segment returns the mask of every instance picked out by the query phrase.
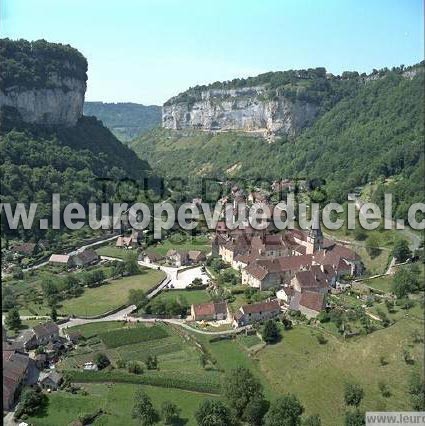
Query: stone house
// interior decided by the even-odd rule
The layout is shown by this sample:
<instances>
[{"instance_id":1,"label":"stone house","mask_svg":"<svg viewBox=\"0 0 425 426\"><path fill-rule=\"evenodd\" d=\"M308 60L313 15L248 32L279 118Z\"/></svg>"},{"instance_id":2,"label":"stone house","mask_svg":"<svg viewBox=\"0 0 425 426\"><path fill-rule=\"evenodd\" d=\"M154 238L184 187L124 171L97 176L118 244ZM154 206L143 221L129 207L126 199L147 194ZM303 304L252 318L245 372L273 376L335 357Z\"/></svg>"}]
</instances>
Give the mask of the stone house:
<instances>
[{"instance_id":1,"label":"stone house","mask_svg":"<svg viewBox=\"0 0 425 426\"><path fill-rule=\"evenodd\" d=\"M268 301L244 305L240 308L238 312L234 315L233 326L235 328L255 323L256 322L264 321L279 315L281 311L280 304L278 300L272 300Z\"/></svg>"},{"instance_id":2,"label":"stone house","mask_svg":"<svg viewBox=\"0 0 425 426\"><path fill-rule=\"evenodd\" d=\"M73 266L72 257L72 256L65 254L52 254L49 259L49 263L56 265L67 266L65 267L70 268Z\"/></svg>"},{"instance_id":3,"label":"stone house","mask_svg":"<svg viewBox=\"0 0 425 426\"><path fill-rule=\"evenodd\" d=\"M59 340L59 328L57 324L53 322L48 322L48 323L37 325L33 327L33 331L36 339L37 346L46 345L51 342L53 343Z\"/></svg>"},{"instance_id":4,"label":"stone house","mask_svg":"<svg viewBox=\"0 0 425 426\"><path fill-rule=\"evenodd\" d=\"M14 350L2 350L3 374L3 410L8 411L12 409L23 385L24 385L30 373L30 360L28 355Z\"/></svg>"},{"instance_id":5,"label":"stone house","mask_svg":"<svg viewBox=\"0 0 425 426\"><path fill-rule=\"evenodd\" d=\"M225 320L229 315L228 307L226 302L217 302L219 303L209 302L211 303L195 304L191 304L191 316L192 320L197 321L206 321Z\"/></svg>"},{"instance_id":6,"label":"stone house","mask_svg":"<svg viewBox=\"0 0 425 426\"><path fill-rule=\"evenodd\" d=\"M39 379L39 383L42 388L44 389L57 390L60 386L63 381L63 378L61 374L55 371L50 371L52 372L44 372L40 373Z\"/></svg>"},{"instance_id":7,"label":"stone house","mask_svg":"<svg viewBox=\"0 0 425 426\"><path fill-rule=\"evenodd\" d=\"M99 257L97 253L93 250L91 249L85 249L85 250L77 254L72 258L72 262L74 266L78 267L82 267L94 264L98 262L99 261Z\"/></svg>"}]
</instances>

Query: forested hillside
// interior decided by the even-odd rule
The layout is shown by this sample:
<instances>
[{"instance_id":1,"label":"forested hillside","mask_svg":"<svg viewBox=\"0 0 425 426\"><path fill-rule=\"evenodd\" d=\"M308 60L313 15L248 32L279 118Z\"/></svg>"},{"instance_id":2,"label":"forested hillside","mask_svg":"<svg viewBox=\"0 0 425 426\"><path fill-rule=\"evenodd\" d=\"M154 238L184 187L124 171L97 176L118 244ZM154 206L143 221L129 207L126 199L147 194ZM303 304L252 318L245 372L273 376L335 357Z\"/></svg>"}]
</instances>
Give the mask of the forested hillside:
<instances>
[{"instance_id":1,"label":"forested hillside","mask_svg":"<svg viewBox=\"0 0 425 426\"><path fill-rule=\"evenodd\" d=\"M422 66L415 66L409 72L387 71L381 76L377 73L348 94L299 136L295 139L281 138L272 143L240 133L211 133L188 130L181 131L155 130L132 142L131 146L165 176L215 176L221 178L232 176L266 178L272 180L285 177L325 178L328 197L339 201L346 200L347 193L357 186L373 181L379 182L389 177L395 177L390 187L394 192L403 191L404 200L395 201L401 215L405 215L405 208L400 205L422 197L420 168L424 161L423 152L424 75Z\"/></svg>"},{"instance_id":2,"label":"forested hillside","mask_svg":"<svg viewBox=\"0 0 425 426\"><path fill-rule=\"evenodd\" d=\"M161 107L154 105L146 106L141 104L131 103L114 103L92 102L84 102L84 114L88 116L94 116L101 120L105 126L109 128L118 139L125 142L130 140L145 133L149 130L161 124Z\"/></svg>"},{"instance_id":3,"label":"forested hillside","mask_svg":"<svg viewBox=\"0 0 425 426\"><path fill-rule=\"evenodd\" d=\"M140 159L128 148L121 143L96 119L83 117L74 128L61 128L54 130L39 129L13 130L0 134L0 157L1 201L14 203L19 202L27 203L34 202L39 203L36 220L51 214L51 197L53 193L60 193L63 204L70 202L78 202L85 206L89 202L117 201L126 197L123 185L119 195L117 191L120 180L129 178L139 182L142 187L144 178L150 177L149 181L153 189L157 183L148 163ZM2 219L2 235L19 236L26 238L42 236L45 232L35 229L28 231L8 232L5 221ZM110 182L105 182L104 178L109 178Z\"/></svg>"},{"instance_id":4,"label":"forested hillside","mask_svg":"<svg viewBox=\"0 0 425 426\"><path fill-rule=\"evenodd\" d=\"M60 194L63 208L68 202L77 202L85 206L90 202L134 201L135 192L128 189L131 185L128 180L138 181L139 188L155 190L158 183L148 163L140 158L130 149L124 145L96 118L82 116L83 102L87 76L87 61L77 50L67 45L49 43L43 40L28 42L24 40L14 41L6 39L0 41L0 160L1 202L18 203L38 203L36 223L31 230L20 229L16 231L9 230L2 210L2 236L34 240L44 236L48 232L38 229L38 219L50 216L52 193ZM140 202L146 194L141 190L137 195ZM68 83L71 79L78 80L76 85ZM72 118L66 114L72 109ZM45 120L45 116L50 116L51 120Z\"/></svg>"}]
</instances>

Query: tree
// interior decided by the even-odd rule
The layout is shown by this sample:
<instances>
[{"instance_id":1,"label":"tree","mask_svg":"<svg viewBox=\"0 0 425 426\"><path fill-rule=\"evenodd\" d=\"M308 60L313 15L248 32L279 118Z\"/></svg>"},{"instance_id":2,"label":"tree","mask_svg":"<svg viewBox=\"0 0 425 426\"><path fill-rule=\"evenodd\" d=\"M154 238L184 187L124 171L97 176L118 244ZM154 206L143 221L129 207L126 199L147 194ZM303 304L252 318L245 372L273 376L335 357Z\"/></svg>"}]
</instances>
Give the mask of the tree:
<instances>
[{"instance_id":1,"label":"tree","mask_svg":"<svg viewBox=\"0 0 425 426\"><path fill-rule=\"evenodd\" d=\"M124 262L120 261L114 261L112 264L111 271L111 275L112 277L123 276L126 270Z\"/></svg>"},{"instance_id":2,"label":"tree","mask_svg":"<svg viewBox=\"0 0 425 426\"><path fill-rule=\"evenodd\" d=\"M126 257L123 263L124 263L125 272L130 275L136 275L140 273L140 269L138 263L138 261L137 252L129 252Z\"/></svg>"},{"instance_id":3,"label":"tree","mask_svg":"<svg viewBox=\"0 0 425 426\"><path fill-rule=\"evenodd\" d=\"M359 410L355 410L353 411L347 411L345 415L345 426L361 426L365 425L365 414L360 412Z\"/></svg>"},{"instance_id":4,"label":"tree","mask_svg":"<svg viewBox=\"0 0 425 426\"><path fill-rule=\"evenodd\" d=\"M425 411L425 380L417 373L412 373L409 379L408 391L410 395L412 408L416 411Z\"/></svg>"},{"instance_id":5,"label":"tree","mask_svg":"<svg viewBox=\"0 0 425 426\"><path fill-rule=\"evenodd\" d=\"M248 403L246 407L243 414L243 418L249 425L254 426L261 426L263 423L263 419L268 410L270 405L268 401L264 399L262 395L252 398Z\"/></svg>"},{"instance_id":6,"label":"tree","mask_svg":"<svg viewBox=\"0 0 425 426\"><path fill-rule=\"evenodd\" d=\"M218 400L204 400L201 404L195 414L195 418L197 422L198 426L229 426L231 423L231 418L229 409L222 402Z\"/></svg>"},{"instance_id":7,"label":"tree","mask_svg":"<svg viewBox=\"0 0 425 426\"><path fill-rule=\"evenodd\" d=\"M303 426L321 426L321 420L319 415L313 415L306 417L303 421Z\"/></svg>"},{"instance_id":8,"label":"tree","mask_svg":"<svg viewBox=\"0 0 425 426\"><path fill-rule=\"evenodd\" d=\"M410 250L408 241L404 239L397 239L394 245L392 252L393 257L395 257L398 262L404 262L409 258L413 255L412 254Z\"/></svg>"},{"instance_id":9,"label":"tree","mask_svg":"<svg viewBox=\"0 0 425 426\"><path fill-rule=\"evenodd\" d=\"M358 407L364 395L364 392L360 385L353 383L347 383L345 384L344 393L344 399L346 404Z\"/></svg>"},{"instance_id":10,"label":"tree","mask_svg":"<svg viewBox=\"0 0 425 426\"><path fill-rule=\"evenodd\" d=\"M280 338L280 331L275 320L268 320L265 325L263 329L262 337L265 342L269 344L277 342Z\"/></svg>"},{"instance_id":11,"label":"tree","mask_svg":"<svg viewBox=\"0 0 425 426\"><path fill-rule=\"evenodd\" d=\"M149 301L146 296L144 291L141 289L130 289L128 295L128 301L130 305L134 305L138 308L144 307Z\"/></svg>"},{"instance_id":12,"label":"tree","mask_svg":"<svg viewBox=\"0 0 425 426\"><path fill-rule=\"evenodd\" d=\"M94 361L95 363L100 370L106 368L109 364L110 366L110 361L106 355L102 353L99 353L95 356Z\"/></svg>"},{"instance_id":13,"label":"tree","mask_svg":"<svg viewBox=\"0 0 425 426\"><path fill-rule=\"evenodd\" d=\"M379 248L379 244L380 242L378 238L375 234L371 234L367 239L365 244L367 253L373 258L378 257L381 253L381 249Z\"/></svg>"},{"instance_id":14,"label":"tree","mask_svg":"<svg viewBox=\"0 0 425 426\"><path fill-rule=\"evenodd\" d=\"M132 416L140 421L140 424L144 426L150 426L158 422L159 416L157 412L154 408L150 398L143 390L144 389L140 388L136 391L135 397Z\"/></svg>"},{"instance_id":15,"label":"tree","mask_svg":"<svg viewBox=\"0 0 425 426\"><path fill-rule=\"evenodd\" d=\"M57 311L55 306L53 306L51 310L51 312L50 316L53 322L56 322L57 320Z\"/></svg>"},{"instance_id":16,"label":"tree","mask_svg":"<svg viewBox=\"0 0 425 426\"><path fill-rule=\"evenodd\" d=\"M5 320L5 324L8 328L16 331L19 330L22 324L20 317L19 312L16 308L12 308L8 313Z\"/></svg>"},{"instance_id":17,"label":"tree","mask_svg":"<svg viewBox=\"0 0 425 426\"><path fill-rule=\"evenodd\" d=\"M177 424L179 420L181 410L173 403L169 401L164 401L161 406L161 412L162 420L163 418L165 424Z\"/></svg>"},{"instance_id":18,"label":"tree","mask_svg":"<svg viewBox=\"0 0 425 426\"><path fill-rule=\"evenodd\" d=\"M261 397L263 394L262 386L259 380L253 376L249 370L243 367L238 367L235 369L231 370L224 381L223 392L229 403L232 409L234 409L237 416L241 416L245 409L251 399Z\"/></svg>"},{"instance_id":19,"label":"tree","mask_svg":"<svg viewBox=\"0 0 425 426\"><path fill-rule=\"evenodd\" d=\"M45 405L47 401L47 397L38 389L25 388L21 395L19 404L15 413L15 418L19 418L23 415L31 415L36 413Z\"/></svg>"},{"instance_id":20,"label":"tree","mask_svg":"<svg viewBox=\"0 0 425 426\"><path fill-rule=\"evenodd\" d=\"M143 369L141 365L138 362L134 361L130 361L127 365L128 372L134 374L141 374L143 373Z\"/></svg>"},{"instance_id":21,"label":"tree","mask_svg":"<svg viewBox=\"0 0 425 426\"><path fill-rule=\"evenodd\" d=\"M265 426L279 426L283 425L292 426L296 426L301 424L301 416L304 410L304 409L300 402L294 395L289 394L282 397L280 397L271 403L270 408L268 412L265 417Z\"/></svg>"},{"instance_id":22,"label":"tree","mask_svg":"<svg viewBox=\"0 0 425 426\"><path fill-rule=\"evenodd\" d=\"M389 386L384 382L380 381L379 383L378 381L378 387L380 391L382 396L386 398L391 396L391 392Z\"/></svg>"},{"instance_id":23,"label":"tree","mask_svg":"<svg viewBox=\"0 0 425 426\"><path fill-rule=\"evenodd\" d=\"M64 285L65 288L68 293L73 296L76 297L82 294L83 292L79 279L74 275L69 274L65 277L63 281Z\"/></svg>"},{"instance_id":24,"label":"tree","mask_svg":"<svg viewBox=\"0 0 425 426\"><path fill-rule=\"evenodd\" d=\"M415 269L403 267L398 270L394 275L391 288L394 294L399 298L406 297L410 293L417 291L419 284L418 275L415 270Z\"/></svg>"},{"instance_id":25,"label":"tree","mask_svg":"<svg viewBox=\"0 0 425 426\"><path fill-rule=\"evenodd\" d=\"M146 365L149 370L153 370L157 369L158 365L158 361L156 356L153 356L149 355L146 360Z\"/></svg>"}]
</instances>

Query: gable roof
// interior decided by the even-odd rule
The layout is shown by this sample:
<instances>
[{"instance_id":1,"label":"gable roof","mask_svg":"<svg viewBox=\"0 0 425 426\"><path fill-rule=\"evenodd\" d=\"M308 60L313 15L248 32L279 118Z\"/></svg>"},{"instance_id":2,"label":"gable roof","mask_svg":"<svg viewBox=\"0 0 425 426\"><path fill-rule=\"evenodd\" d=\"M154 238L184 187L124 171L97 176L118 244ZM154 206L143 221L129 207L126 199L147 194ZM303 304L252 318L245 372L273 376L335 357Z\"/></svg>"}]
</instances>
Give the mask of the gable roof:
<instances>
[{"instance_id":1,"label":"gable roof","mask_svg":"<svg viewBox=\"0 0 425 426\"><path fill-rule=\"evenodd\" d=\"M311 291L304 291L301 293L301 297L299 303L300 306L307 308L314 311L319 312L323 309L325 301L325 294L317 292Z\"/></svg>"},{"instance_id":2,"label":"gable roof","mask_svg":"<svg viewBox=\"0 0 425 426\"><path fill-rule=\"evenodd\" d=\"M277 299L269 301L250 304L244 305L239 309L245 314L248 314L269 312L280 311L280 305Z\"/></svg>"},{"instance_id":3,"label":"gable roof","mask_svg":"<svg viewBox=\"0 0 425 426\"><path fill-rule=\"evenodd\" d=\"M132 236L119 236L117 240L116 245L118 247L123 247L131 245L131 244L133 241L133 240Z\"/></svg>"},{"instance_id":4,"label":"gable roof","mask_svg":"<svg viewBox=\"0 0 425 426\"><path fill-rule=\"evenodd\" d=\"M218 302L216 303L212 302L208 302L210 303L197 304L192 305L195 316L212 316L220 314L226 314L227 312L227 303L225 302Z\"/></svg>"},{"instance_id":5,"label":"gable roof","mask_svg":"<svg viewBox=\"0 0 425 426\"><path fill-rule=\"evenodd\" d=\"M70 255L62 254L52 254L49 259L49 262L60 263L67 264L70 260L71 259Z\"/></svg>"},{"instance_id":6,"label":"gable roof","mask_svg":"<svg viewBox=\"0 0 425 426\"><path fill-rule=\"evenodd\" d=\"M315 288L319 289L328 287L327 279L325 275L321 270L319 266L313 267L310 270L297 272L295 276L302 290L309 288Z\"/></svg>"},{"instance_id":7,"label":"gable roof","mask_svg":"<svg viewBox=\"0 0 425 426\"><path fill-rule=\"evenodd\" d=\"M85 249L85 250L79 253L73 258L74 262L78 262L79 261L83 264L88 264L98 260L99 258L98 254L93 250L91 249Z\"/></svg>"},{"instance_id":8,"label":"gable roof","mask_svg":"<svg viewBox=\"0 0 425 426\"><path fill-rule=\"evenodd\" d=\"M189 251L188 252L188 256L190 260L197 261L202 259L205 257L202 251L196 250L191 250Z\"/></svg>"},{"instance_id":9,"label":"gable roof","mask_svg":"<svg viewBox=\"0 0 425 426\"><path fill-rule=\"evenodd\" d=\"M29 255L33 254L36 249L37 246L36 243L28 242L25 243L17 244L13 246L13 251L17 252L18 253Z\"/></svg>"},{"instance_id":10,"label":"gable roof","mask_svg":"<svg viewBox=\"0 0 425 426\"><path fill-rule=\"evenodd\" d=\"M53 322L48 322L48 323L37 325L33 327L34 332L37 338L44 337L56 334L60 333L59 332L59 328L57 324Z\"/></svg>"}]
</instances>

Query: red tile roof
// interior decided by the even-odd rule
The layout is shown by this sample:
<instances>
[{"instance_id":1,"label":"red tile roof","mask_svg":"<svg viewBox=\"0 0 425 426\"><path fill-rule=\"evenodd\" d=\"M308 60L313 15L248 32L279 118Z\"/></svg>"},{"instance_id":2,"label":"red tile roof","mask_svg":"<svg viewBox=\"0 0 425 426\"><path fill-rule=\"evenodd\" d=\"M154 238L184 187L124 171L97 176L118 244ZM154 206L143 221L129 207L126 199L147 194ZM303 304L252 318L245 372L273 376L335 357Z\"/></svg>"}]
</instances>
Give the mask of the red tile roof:
<instances>
[{"instance_id":1,"label":"red tile roof","mask_svg":"<svg viewBox=\"0 0 425 426\"><path fill-rule=\"evenodd\" d=\"M262 302L244 305L240 308L242 312L246 314L270 312L279 311L280 309L280 305L278 301L279 300L272 300L270 301Z\"/></svg>"},{"instance_id":2,"label":"red tile roof","mask_svg":"<svg viewBox=\"0 0 425 426\"><path fill-rule=\"evenodd\" d=\"M193 305L193 310L195 314L195 317L214 316L220 314L226 314L227 310L227 303L225 302L217 302L219 303L209 302L211 303L206 303Z\"/></svg>"},{"instance_id":3,"label":"red tile roof","mask_svg":"<svg viewBox=\"0 0 425 426\"><path fill-rule=\"evenodd\" d=\"M308 291L303 291L301 294L301 299L300 297L299 305L317 312L319 312L323 309L325 301L325 294L319 293L320 292Z\"/></svg>"}]
</instances>

